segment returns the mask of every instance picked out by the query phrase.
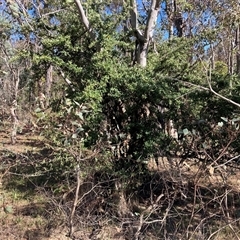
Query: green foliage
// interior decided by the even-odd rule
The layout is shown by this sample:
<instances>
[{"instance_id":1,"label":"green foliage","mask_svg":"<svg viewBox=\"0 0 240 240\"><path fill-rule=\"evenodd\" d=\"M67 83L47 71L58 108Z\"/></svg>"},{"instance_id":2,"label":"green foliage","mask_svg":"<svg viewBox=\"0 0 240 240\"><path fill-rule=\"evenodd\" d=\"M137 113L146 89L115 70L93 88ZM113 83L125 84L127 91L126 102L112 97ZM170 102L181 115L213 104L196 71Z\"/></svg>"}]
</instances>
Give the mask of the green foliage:
<instances>
[{"instance_id":1,"label":"green foliage","mask_svg":"<svg viewBox=\"0 0 240 240\"><path fill-rule=\"evenodd\" d=\"M214 70L217 74L222 75L227 75L228 73L228 68L227 64L221 61L216 61L215 64L215 68Z\"/></svg>"},{"instance_id":2,"label":"green foliage","mask_svg":"<svg viewBox=\"0 0 240 240\"><path fill-rule=\"evenodd\" d=\"M209 87L209 80L214 90L223 95L238 102L239 82L237 76L229 76L226 64L222 61L215 62L215 69L210 70L209 61L204 58L198 58L196 52L201 55L205 54L206 48L216 37L218 33L213 29L207 29L201 32L198 36L190 38L173 38L170 42L159 39L156 43L157 55L149 45L148 64L146 68L142 68L137 65L133 66L133 58L135 46L135 38L130 31L125 30L127 13L114 6L111 2L84 1L83 5L96 38L94 41L83 25L71 1L64 1L61 6L65 11L59 11L54 15L55 25L51 22L54 18L46 17L40 19L33 25L38 31L38 41L42 48L38 51L32 50L19 52L14 60L32 57L32 72L25 72L40 84L44 82L46 71L50 65L54 66L57 76L60 69L72 83L69 88L56 83L56 95L51 104L52 110L51 114L46 114L38 121L45 125L44 133L50 140L51 144L55 147L78 150L79 144L85 149L91 150L96 147L99 151L98 159L103 160L105 167L120 175L124 172L133 178L140 174L146 173L146 161L150 156L172 154L179 149L184 148L184 154L191 150L193 141L198 146L194 151L199 151L199 146L215 147L216 153L230 138L231 126L223 127L224 131L215 130L222 118L234 119L238 117L238 112L233 105L226 103L205 89ZM179 141L168 132L168 126L170 119L183 139ZM54 0L43 10L46 11L60 7ZM190 12L194 6L181 0L182 8ZM218 141L217 138L223 138L227 141ZM54 171L61 166L56 166ZM34 80L30 83L35 84Z\"/></svg>"},{"instance_id":3,"label":"green foliage","mask_svg":"<svg viewBox=\"0 0 240 240\"><path fill-rule=\"evenodd\" d=\"M64 69L71 78L75 91L69 90L67 97L68 103L63 104L53 119L53 123L59 123L54 125L48 136L60 146L76 146L77 140L82 142L87 149L100 143L102 153L108 156L109 160L105 159L105 165L109 161L115 170L120 174L124 171L129 173L134 171L137 175L145 171L145 161L150 155L171 153L177 147L171 136L166 135L166 125L169 120L173 120L179 134L183 133L184 138L192 133L198 136L199 145L212 144L219 135L212 135L212 139L203 137L211 130L212 121L218 122L221 117L230 115L233 108L229 105L225 106L210 93L192 87L187 83L200 84L207 87L205 68L200 63L191 65L189 62L190 52L195 40L189 40L175 39L171 42L164 42L158 46L159 55L149 53L149 65L144 69L137 66L130 67L130 63L122 53L122 47L130 48L131 42L123 41L122 34L117 32L109 32L116 25L106 22L106 27L102 27L97 38L102 50L97 52L93 45L87 44L88 39L82 40L83 45L72 45L71 38L74 32L60 35L55 38L43 40L44 45L48 51L43 56L39 56L39 62L50 62ZM229 78L220 61L212 75L212 84L215 89L225 94L230 93L228 82ZM207 126L199 128L197 123L203 119ZM76 108L82 109L76 116ZM80 55L85 48L85 55ZM84 57L74 57L79 55Z\"/></svg>"}]
</instances>

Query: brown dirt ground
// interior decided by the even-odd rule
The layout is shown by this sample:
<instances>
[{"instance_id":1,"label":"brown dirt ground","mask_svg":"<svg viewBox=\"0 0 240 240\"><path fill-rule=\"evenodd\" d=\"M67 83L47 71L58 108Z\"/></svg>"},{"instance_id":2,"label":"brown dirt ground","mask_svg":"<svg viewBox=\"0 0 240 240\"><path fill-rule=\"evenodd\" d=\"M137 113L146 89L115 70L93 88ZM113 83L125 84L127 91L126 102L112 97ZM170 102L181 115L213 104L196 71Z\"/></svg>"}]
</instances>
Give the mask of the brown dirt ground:
<instances>
[{"instance_id":1,"label":"brown dirt ground","mask_svg":"<svg viewBox=\"0 0 240 240\"><path fill-rule=\"evenodd\" d=\"M62 229L60 228L48 233L45 228L46 227L47 219L44 218L41 213L43 206L41 197L33 197L32 195L33 199L25 199L18 195L18 191L14 192L3 187L2 181L2 177L0 174L0 239L9 240L67 240L71 238L66 237L67 233L66 229ZM43 137L38 134L29 133L21 134L17 134L17 143L14 145L11 144L10 135L10 131L0 130L0 152L11 152L17 154L25 153L29 151L36 152L41 149L44 145L44 141ZM10 212L6 211L8 206L13 209Z\"/></svg>"},{"instance_id":2,"label":"brown dirt ground","mask_svg":"<svg viewBox=\"0 0 240 240\"><path fill-rule=\"evenodd\" d=\"M68 236L68 229L60 225L55 228L48 229L49 221L44 216L44 196L33 195L29 198L25 199L21 194L19 195L18 191L9 190L4 186L3 179L4 170L2 174L0 171L0 239L9 240L70 240ZM0 129L0 153L11 152L15 154L23 154L29 152L35 153L47 146L46 145L44 139L40 134L29 132L17 135L17 143L12 146L10 136L10 131L5 131ZM97 239L113 239L124 240L120 231L121 230L114 226L108 226L110 227L105 227L96 235ZM84 240L90 240L91 232L90 230L85 229L74 233L75 239ZM12 212L7 212L6 210L9 205L12 209ZM0 168L1 170L1 163Z\"/></svg>"},{"instance_id":3,"label":"brown dirt ground","mask_svg":"<svg viewBox=\"0 0 240 240\"><path fill-rule=\"evenodd\" d=\"M10 151L14 153L23 153L29 151L36 151L40 148L44 146L43 137L39 134L25 133L27 134L18 134L17 137L17 141L15 145L11 144L10 133L2 130L1 132L0 130L0 151L6 150Z\"/></svg>"},{"instance_id":4,"label":"brown dirt ground","mask_svg":"<svg viewBox=\"0 0 240 240\"><path fill-rule=\"evenodd\" d=\"M1 180L2 176L0 174L0 239L9 240L69 240L70 238L66 237L67 233L67 229L60 227L50 232L46 229L48 219L44 218L41 214L42 208L44 208L43 203L43 199L39 196L32 199L24 199L17 196L18 192L9 191L3 187ZM10 139L10 133L2 130L0 130L0 152L7 151L20 154L25 153L29 151L33 152L37 152L45 146L44 139L40 134L33 133L17 134L17 143L12 146ZM223 184L223 180L219 171L215 171L215 173L204 175L204 178L199 178L199 184L210 185L219 185ZM228 175L225 183L234 190L238 192L240 191L240 169L235 169L233 173ZM124 239L121 234L119 229L115 227L111 227L108 229L104 229L98 239L117 239L121 240ZM161 158L157 166L155 161L149 163L149 169L153 171L158 171L169 170L171 167L168 160L165 158ZM185 166L181 168L185 177L187 176L192 177L198 173L198 168L192 165L190 170ZM86 232L79 232L79 237L76 239L81 239L86 240L90 239L88 233L86 236ZM7 206L12 207L13 211L9 212L5 211ZM106 232L107 236L104 235ZM180 176L178 175L176 179Z\"/></svg>"}]
</instances>

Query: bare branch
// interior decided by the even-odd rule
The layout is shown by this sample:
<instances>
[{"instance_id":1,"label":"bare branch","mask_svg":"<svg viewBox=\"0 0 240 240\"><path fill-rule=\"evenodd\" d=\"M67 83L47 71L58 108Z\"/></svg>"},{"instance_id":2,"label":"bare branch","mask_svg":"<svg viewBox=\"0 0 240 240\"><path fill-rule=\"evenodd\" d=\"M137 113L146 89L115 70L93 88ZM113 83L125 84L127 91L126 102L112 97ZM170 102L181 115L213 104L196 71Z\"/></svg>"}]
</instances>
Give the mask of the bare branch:
<instances>
[{"instance_id":1,"label":"bare branch","mask_svg":"<svg viewBox=\"0 0 240 240\"><path fill-rule=\"evenodd\" d=\"M71 86L72 84L72 82L67 78L62 70L60 70L60 73L63 78L67 84Z\"/></svg>"},{"instance_id":2,"label":"bare branch","mask_svg":"<svg viewBox=\"0 0 240 240\"><path fill-rule=\"evenodd\" d=\"M199 85L193 84L189 82L185 82L180 80L176 80L183 83L183 85L187 86L187 85L197 88L208 91L212 92L213 94L222 99L240 108L240 104L218 93L214 90L213 89L210 83L211 82L207 82L209 83L209 88L204 87Z\"/></svg>"},{"instance_id":3,"label":"bare branch","mask_svg":"<svg viewBox=\"0 0 240 240\"><path fill-rule=\"evenodd\" d=\"M229 226L229 224L235 223L239 221L240 221L240 218L238 218L234 220L229 223L228 223L225 225L219 228L208 237L207 240L213 239L212 238L212 237L221 231L225 228Z\"/></svg>"},{"instance_id":4,"label":"bare branch","mask_svg":"<svg viewBox=\"0 0 240 240\"><path fill-rule=\"evenodd\" d=\"M139 239L139 237L143 224L147 224L146 223L150 224L156 222L157 221L151 221L146 222L146 221L151 214L155 211L158 206L158 202L164 197L164 194L160 194L153 205L150 205L147 209L142 212L139 219L139 223L138 228L135 234L135 240ZM147 213L149 213L147 217L144 220L144 215ZM156 220L158 221L157 222L163 222L165 218L164 218L160 220Z\"/></svg>"},{"instance_id":5,"label":"bare branch","mask_svg":"<svg viewBox=\"0 0 240 240\"><path fill-rule=\"evenodd\" d=\"M207 66L203 63L203 62L201 58L200 59L200 60L204 68L206 73L206 77L209 87L209 89L213 94L222 99L240 108L240 104L222 95L218 93L212 88L211 79L211 65L208 70Z\"/></svg>"},{"instance_id":6,"label":"bare branch","mask_svg":"<svg viewBox=\"0 0 240 240\"><path fill-rule=\"evenodd\" d=\"M185 86L187 87L190 86L188 87L193 87L197 89L202 90L209 91L210 89L206 87L196 84L186 81L181 80L176 78L171 79L177 81L181 83Z\"/></svg>"},{"instance_id":7,"label":"bare branch","mask_svg":"<svg viewBox=\"0 0 240 240\"><path fill-rule=\"evenodd\" d=\"M80 0L75 0L76 6L77 4L77 9L78 9L81 20L81 22L82 22L84 26L90 34L91 37L94 41L95 39L95 34L94 34L89 22L89 21L86 15L81 2Z\"/></svg>"},{"instance_id":8,"label":"bare branch","mask_svg":"<svg viewBox=\"0 0 240 240\"><path fill-rule=\"evenodd\" d=\"M139 28L138 29L138 24L137 20L138 16L137 2L136 0L132 0L130 1L131 9L130 13L131 17L131 22L132 28L134 32L135 37L137 38L135 50L136 55L135 56L140 66L145 67L147 64L148 49L152 38L153 36L154 29L156 25L158 15L160 8L160 0L152 0L150 9L147 13L147 23L144 30L143 34Z\"/></svg>"},{"instance_id":9,"label":"bare branch","mask_svg":"<svg viewBox=\"0 0 240 240\"><path fill-rule=\"evenodd\" d=\"M240 157L240 155L238 155L230 159L222 164L215 166L213 167L216 168L223 167L224 166L232 161L236 159L239 159Z\"/></svg>"},{"instance_id":10,"label":"bare branch","mask_svg":"<svg viewBox=\"0 0 240 240\"><path fill-rule=\"evenodd\" d=\"M210 91L217 96L222 99L240 108L240 104L226 97L225 97L222 95L218 93L214 90L212 88L211 84L209 84Z\"/></svg>"},{"instance_id":11,"label":"bare branch","mask_svg":"<svg viewBox=\"0 0 240 240\"><path fill-rule=\"evenodd\" d=\"M76 172L77 184L75 194L75 196L73 204L71 211L70 217L69 222L70 220L70 227L69 236L72 237L74 230L74 217L76 209L78 202L79 194L81 183L80 172L80 168L78 164L76 171L78 172Z\"/></svg>"},{"instance_id":12,"label":"bare branch","mask_svg":"<svg viewBox=\"0 0 240 240\"><path fill-rule=\"evenodd\" d=\"M82 22L87 30L90 30L90 26L89 21L84 11L82 4L80 0L75 0L75 2L77 6L81 19Z\"/></svg>"},{"instance_id":13,"label":"bare branch","mask_svg":"<svg viewBox=\"0 0 240 240\"><path fill-rule=\"evenodd\" d=\"M147 41L152 38L154 29L156 25L158 14L160 10L160 0L152 0L152 2L151 7L149 11L149 15L147 21L147 25L145 29L144 36L144 37Z\"/></svg>"}]
</instances>

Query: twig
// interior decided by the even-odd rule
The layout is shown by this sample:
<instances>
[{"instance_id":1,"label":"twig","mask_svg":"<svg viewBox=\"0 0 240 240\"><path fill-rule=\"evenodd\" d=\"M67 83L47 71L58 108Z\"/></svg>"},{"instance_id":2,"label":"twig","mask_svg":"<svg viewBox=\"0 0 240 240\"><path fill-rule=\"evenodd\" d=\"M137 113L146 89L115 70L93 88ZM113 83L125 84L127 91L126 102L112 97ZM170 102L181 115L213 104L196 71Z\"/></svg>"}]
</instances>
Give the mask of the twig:
<instances>
[{"instance_id":1,"label":"twig","mask_svg":"<svg viewBox=\"0 0 240 240\"><path fill-rule=\"evenodd\" d=\"M69 237L71 238L73 236L74 228L74 217L76 209L78 202L79 191L81 183L80 172L80 168L78 164L76 171L77 179L77 185L75 194L75 198L73 204L70 216L70 226Z\"/></svg>"},{"instance_id":2,"label":"twig","mask_svg":"<svg viewBox=\"0 0 240 240\"><path fill-rule=\"evenodd\" d=\"M190 240L195 238L191 238L194 237L194 235L199 228L203 225L204 221L205 221L212 218L216 216L218 214L213 214L213 215L203 218L200 222L196 227L193 232L191 237L188 239Z\"/></svg>"},{"instance_id":3,"label":"twig","mask_svg":"<svg viewBox=\"0 0 240 240\"><path fill-rule=\"evenodd\" d=\"M139 237L143 224L146 223L150 224L155 222L157 221L153 221L145 222L143 218L145 213L150 211L150 212L146 218L146 219L151 215L153 211L157 206L158 202L160 201L163 196L164 198L164 194L160 194L153 205L150 205L147 209L142 212L139 219L139 223L138 228L135 234L135 240L138 240L139 238ZM165 220L165 216L164 218L160 220L156 220L159 222L159 221L163 222Z\"/></svg>"},{"instance_id":4,"label":"twig","mask_svg":"<svg viewBox=\"0 0 240 240\"><path fill-rule=\"evenodd\" d=\"M210 91L215 95L224 100L240 108L240 104L218 93L212 88L211 81L211 77L212 72L211 65L208 70L207 68L203 63L202 59L200 57L200 60L206 72L206 77Z\"/></svg>"},{"instance_id":5,"label":"twig","mask_svg":"<svg viewBox=\"0 0 240 240\"><path fill-rule=\"evenodd\" d=\"M225 225L220 228L211 234L207 239L208 240L209 240L215 235L222 230L233 223L234 223L240 220L240 218L237 219L232 221L232 222Z\"/></svg>"},{"instance_id":6,"label":"twig","mask_svg":"<svg viewBox=\"0 0 240 240\"><path fill-rule=\"evenodd\" d=\"M240 155L238 155L234 157L222 164L218 165L213 168L216 168L221 167L234 160L238 158L240 158Z\"/></svg>"}]
</instances>

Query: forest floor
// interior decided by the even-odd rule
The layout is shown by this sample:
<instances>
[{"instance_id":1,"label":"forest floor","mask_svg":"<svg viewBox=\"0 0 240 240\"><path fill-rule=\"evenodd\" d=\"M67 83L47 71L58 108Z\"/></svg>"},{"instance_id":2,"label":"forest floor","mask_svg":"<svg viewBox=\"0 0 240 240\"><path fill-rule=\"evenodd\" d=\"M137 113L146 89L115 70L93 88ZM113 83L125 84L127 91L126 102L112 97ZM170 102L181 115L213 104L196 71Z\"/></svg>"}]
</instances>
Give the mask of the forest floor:
<instances>
[{"instance_id":1,"label":"forest floor","mask_svg":"<svg viewBox=\"0 0 240 240\"><path fill-rule=\"evenodd\" d=\"M49 208L49 198L36 188L27 186L23 183L18 181L14 181L16 173L12 170L18 161L26 161L26 164L31 164L31 156L35 158L39 156L39 160L45 157L48 158L48 153L43 151L46 147L46 140L38 134L29 132L31 133L18 134L16 144L12 145L9 137L10 133L4 129L0 133L0 224L0 239L9 240L68 240L68 230L65 225L60 223L58 218L54 216L56 210ZM223 184L227 192L226 195L231 196L235 199L240 199L240 170L235 168L233 173L228 172L224 179L224 182L220 171L216 169L218 173L210 174L208 173L199 178L198 183L199 186L197 191L204 191L214 198L216 192L222 190ZM104 230L108 237L104 237L104 234L96 239L120 239L126 239L120 234L121 230L116 226L106 226ZM197 176L199 170L197 166L190 167L185 166L181 169L182 173L182 178L187 179L193 178ZM162 158L158 164L149 162L149 169L152 171L164 171L170 168L169 163ZM83 232L79 232L79 239L85 240L90 239L91 232L87 228ZM240 204L236 204L238 209L228 210L238 216L237 223L240 218ZM210 238L213 239L232 239L228 237L240 234L235 232L225 236L218 235L218 238ZM225 197L223 197L216 201L223 202ZM189 204L190 211L195 207L191 204ZM212 200L208 200L209 206ZM153 239L150 237L145 239ZM26 176L22 175L23 179Z\"/></svg>"},{"instance_id":2,"label":"forest floor","mask_svg":"<svg viewBox=\"0 0 240 240\"><path fill-rule=\"evenodd\" d=\"M29 133L23 134L18 134L16 144L12 145L10 138L10 133L3 130L0 133L0 157L1 161L0 166L0 233L0 239L9 240L47 240L45 239L54 240L66 240L71 238L66 237L68 231L63 227L59 226L55 229L48 229L49 224L49 220L46 216L46 201L50 201L42 194L40 194L27 186L21 186L18 182L16 185L12 184L9 178L14 177L14 173L11 172L11 164L4 162L4 159L11 159L11 155L15 156L20 155L24 155L29 152L36 153L40 151L44 146L44 138L39 135ZM5 170L4 166L8 166ZM12 167L14 167L14 161Z\"/></svg>"},{"instance_id":3,"label":"forest floor","mask_svg":"<svg viewBox=\"0 0 240 240\"><path fill-rule=\"evenodd\" d=\"M10 130L2 129L0 127L0 239L9 240L69 240L74 238L68 238L69 230L60 218L61 218L61 214L57 213L56 206L54 200L46 194L44 194L44 190L42 187L38 192L38 186L31 185L23 185L27 182L31 182L31 178L23 173L20 177L15 172L15 166L23 165L31 165L36 160L42 161L49 157L48 145L46 139L39 134L30 131L25 133L17 134L17 140L14 146L11 142L10 135ZM119 228L110 226L105 226L98 239L116 239L123 240L119 234ZM87 229L87 228L77 232L74 239L81 240L91 240L92 229ZM18 179L24 179L22 181Z\"/></svg>"}]
</instances>

